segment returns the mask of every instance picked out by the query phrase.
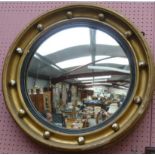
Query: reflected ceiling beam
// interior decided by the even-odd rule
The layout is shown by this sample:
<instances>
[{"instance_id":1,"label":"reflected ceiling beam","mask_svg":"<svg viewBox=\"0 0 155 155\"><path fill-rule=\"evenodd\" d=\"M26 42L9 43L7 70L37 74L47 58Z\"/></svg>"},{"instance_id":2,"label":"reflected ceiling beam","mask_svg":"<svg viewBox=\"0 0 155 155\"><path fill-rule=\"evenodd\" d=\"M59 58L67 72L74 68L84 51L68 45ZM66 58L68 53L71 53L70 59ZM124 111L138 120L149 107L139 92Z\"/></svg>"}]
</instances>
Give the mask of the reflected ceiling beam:
<instances>
[{"instance_id":1,"label":"reflected ceiling beam","mask_svg":"<svg viewBox=\"0 0 155 155\"><path fill-rule=\"evenodd\" d=\"M92 59L92 63L94 66L95 62L96 48L96 30L90 28L90 52Z\"/></svg>"},{"instance_id":2,"label":"reflected ceiling beam","mask_svg":"<svg viewBox=\"0 0 155 155\"><path fill-rule=\"evenodd\" d=\"M69 59L73 59L78 57L81 56L86 56L90 55L90 45L80 45L78 46L71 47L55 52L56 53L52 53L46 56L50 59L53 60L54 60L55 64L57 62L61 62ZM97 44L96 47L96 51L97 55L103 55L103 54L108 56L115 57L122 57L126 58L126 57L125 53L120 46L113 46L109 45Z\"/></svg>"},{"instance_id":3,"label":"reflected ceiling beam","mask_svg":"<svg viewBox=\"0 0 155 155\"><path fill-rule=\"evenodd\" d=\"M80 66L77 67L71 70L64 75L68 75L72 73L85 67L93 63L94 63L104 60L112 58L113 57L108 56L110 57L100 59L90 63Z\"/></svg>"},{"instance_id":4,"label":"reflected ceiling beam","mask_svg":"<svg viewBox=\"0 0 155 155\"><path fill-rule=\"evenodd\" d=\"M37 79L45 80L49 81L50 80L48 76L47 75L39 74L37 75ZM36 74L29 71L28 73L28 77L32 77L32 78L36 79Z\"/></svg>"},{"instance_id":5,"label":"reflected ceiling beam","mask_svg":"<svg viewBox=\"0 0 155 155\"><path fill-rule=\"evenodd\" d=\"M119 87L123 87L121 88L128 89L126 88L130 89L129 88L128 86L120 85L115 83L113 86Z\"/></svg>"},{"instance_id":6,"label":"reflected ceiling beam","mask_svg":"<svg viewBox=\"0 0 155 155\"><path fill-rule=\"evenodd\" d=\"M72 79L76 78L85 77L100 76L111 75L130 75L128 73L124 73L115 71L104 71L100 72L92 72L94 73L90 72L86 73L74 74L61 76L56 78L52 78L51 82L54 84L56 84L56 83L64 81L68 79Z\"/></svg>"},{"instance_id":7,"label":"reflected ceiling beam","mask_svg":"<svg viewBox=\"0 0 155 155\"><path fill-rule=\"evenodd\" d=\"M95 61L96 49L96 30L90 28L90 52L92 60L92 65L95 65ZM94 72L93 68L92 71L93 72ZM94 78L93 76L93 80L94 82Z\"/></svg>"},{"instance_id":8,"label":"reflected ceiling beam","mask_svg":"<svg viewBox=\"0 0 155 155\"><path fill-rule=\"evenodd\" d=\"M129 87L129 85L131 81L130 81L126 79L127 80L122 83L116 83L116 85L122 86Z\"/></svg>"},{"instance_id":9,"label":"reflected ceiling beam","mask_svg":"<svg viewBox=\"0 0 155 155\"><path fill-rule=\"evenodd\" d=\"M100 70L105 71L103 70L114 71L124 73L130 74L130 70L126 70L112 67L99 66L95 65L93 65L95 66L92 65L88 66L88 69Z\"/></svg>"},{"instance_id":10,"label":"reflected ceiling beam","mask_svg":"<svg viewBox=\"0 0 155 155\"><path fill-rule=\"evenodd\" d=\"M53 69L54 69L62 73L62 74L66 73L66 71L58 66L50 60L49 61L46 57L42 56L38 53L34 54L36 55L35 59L36 57L38 59L46 65ZM40 68L42 68L41 66ZM44 67L44 66L43 65L43 67Z\"/></svg>"},{"instance_id":11,"label":"reflected ceiling beam","mask_svg":"<svg viewBox=\"0 0 155 155\"><path fill-rule=\"evenodd\" d=\"M123 69L125 70L129 70L130 66L131 65L124 65Z\"/></svg>"},{"instance_id":12,"label":"reflected ceiling beam","mask_svg":"<svg viewBox=\"0 0 155 155\"><path fill-rule=\"evenodd\" d=\"M81 88L89 88L93 86L111 86L113 85L101 84L94 84L90 85L86 85L82 87L78 87Z\"/></svg>"},{"instance_id":13,"label":"reflected ceiling beam","mask_svg":"<svg viewBox=\"0 0 155 155\"><path fill-rule=\"evenodd\" d=\"M101 84L97 84L93 83L95 84L90 85L92 84L88 85L78 85L78 88L89 88L95 86L102 86L111 87L119 89L129 89L129 87L119 86L121 85L116 85L112 83L107 84L109 83L107 83L103 84L105 83Z\"/></svg>"},{"instance_id":14,"label":"reflected ceiling beam","mask_svg":"<svg viewBox=\"0 0 155 155\"><path fill-rule=\"evenodd\" d=\"M110 80L104 81L106 80L95 81L94 84L97 83L112 83L120 86L124 86L125 85L117 84L117 82L126 83L127 84L131 81L123 80L119 80L121 79L117 80ZM80 83L75 83L81 85L90 84L94 82L92 81L93 82L88 82L82 83L84 82ZM78 80L78 82L79 82L79 81Z\"/></svg>"},{"instance_id":15,"label":"reflected ceiling beam","mask_svg":"<svg viewBox=\"0 0 155 155\"><path fill-rule=\"evenodd\" d=\"M116 85L113 85L113 88L119 89L123 89L128 90L130 88L128 87Z\"/></svg>"}]
</instances>

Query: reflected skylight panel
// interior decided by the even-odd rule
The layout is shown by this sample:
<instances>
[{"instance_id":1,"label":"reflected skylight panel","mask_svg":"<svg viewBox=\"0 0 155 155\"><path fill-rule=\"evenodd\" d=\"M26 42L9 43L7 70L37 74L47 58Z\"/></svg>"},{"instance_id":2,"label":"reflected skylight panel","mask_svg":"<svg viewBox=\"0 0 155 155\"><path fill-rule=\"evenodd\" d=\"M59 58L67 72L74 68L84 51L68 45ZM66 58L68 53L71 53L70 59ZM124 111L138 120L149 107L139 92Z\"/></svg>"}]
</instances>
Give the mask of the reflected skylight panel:
<instances>
[{"instance_id":1,"label":"reflected skylight panel","mask_svg":"<svg viewBox=\"0 0 155 155\"><path fill-rule=\"evenodd\" d=\"M96 57L95 55L95 61L100 62L99 60L103 61L101 60L103 59L111 57L109 56L101 55L97 55Z\"/></svg>"},{"instance_id":2,"label":"reflected skylight panel","mask_svg":"<svg viewBox=\"0 0 155 155\"><path fill-rule=\"evenodd\" d=\"M86 57L82 57L71 59L57 63L58 64L55 64L61 68L66 69L64 68L69 68L73 67L80 66L88 64L92 62L91 56L84 56ZM127 58L119 57L111 58L103 60L101 59L107 58L110 56L96 56L95 59L98 60L102 60L95 63L98 64L106 64L104 63L112 64L125 65L129 65L129 62Z\"/></svg>"},{"instance_id":3,"label":"reflected skylight panel","mask_svg":"<svg viewBox=\"0 0 155 155\"><path fill-rule=\"evenodd\" d=\"M119 57L114 57L116 58L111 58L104 60L102 60L98 62L95 63L98 64L106 64L104 63L112 64L125 65L129 65L129 62L127 58Z\"/></svg>"},{"instance_id":4,"label":"reflected skylight panel","mask_svg":"<svg viewBox=\"0 0 155 155\"><path fill-rule=\"evenodd\" d=\"M71 28L64 30L61 31L53 35L44 41L45 42L41 44L37 50L37 54L38 53L43 56L45 56L71 47L83 45L90 45L90 29L85 27L79 27L75 28ZM109 35L104 32L97 30L96 33L96 44L110 45L113 46L119 46L119 44ZM77 37L74 37L75 36Z\"/></svg>"},{"instance_id":5,"label":"reflected skylight panel","mask_svg":"<svg viewBox=\"0 0 155 155\"><path fill-rule=\"evenodd\" d=\"M56 63L56 65L63 69L69 68L73 67L80 66L88 64L92 62L92 57L90 56L84 56L86 57L82 57L71 59L64 61ZM96 56L96 58L97 60L109 57L110 56Z\"/></svg>"},{"instance_id":6,"label":"reflected skylight panel","mask_svg":"<svg viewBox=\"0 0 155 155\"><path fill-rule=\"evenodd\" d=\"M96 32L96 44L113 45L111 46L119 46L118 42L116 42L116 40L106 33L102 31L98 30Z\"/></svg>"},{"instance_id":7,"label":"reflected skylight panel","mask_svg":"<svg viewBox=\"0 0 155 155\"><path fill-rule=\"evenodd\" d=\"M89 28L83 27L80 27L76 28L71 28L64 30L61 31L55 34L50 37L37 49L37 53L41 54L43 56L54 53L67 48L82 45L89 45L90 43L90 39Z\"/></svg>"},{"instance_id":8,"label":"reflected skylight panel","mask_svg":"<svg viewBox=\"0 0 155 155\"><path fill-rule=\"evenodd\" d=\"M91 63L91 56L87 56L85 57L81 57L67 60L62 62L56 63L56 65L63 69L68 68L79 66L89 64L87 63Z\"/></svg>"}]
</instances>

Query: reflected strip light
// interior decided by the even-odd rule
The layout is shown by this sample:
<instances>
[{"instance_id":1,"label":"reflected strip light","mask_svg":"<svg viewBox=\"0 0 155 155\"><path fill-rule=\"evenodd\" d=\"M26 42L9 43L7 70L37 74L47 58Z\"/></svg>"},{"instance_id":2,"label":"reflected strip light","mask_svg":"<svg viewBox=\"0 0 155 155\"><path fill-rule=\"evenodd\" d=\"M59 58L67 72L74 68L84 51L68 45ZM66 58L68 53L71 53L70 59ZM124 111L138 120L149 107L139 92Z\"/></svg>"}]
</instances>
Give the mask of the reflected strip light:
<instances>
[{"instance_id":1,"label":"reflected strip light","mask_svg":"<svg viewBox=\"0 0 155 155\"><path fill-rule=\"evenodd\" d=\"M56 69L57 70L61 70L59 68L52 64L50 66Z\"/></svg>"},{"instance_id":2,"label":"reflected strip light","mask_svg":"<svg viewBox=\"0 0 155 155\"><path fill-rule=\"evenodd\" d=\"M83 84L86 85L93 85L91 86L96 85L100 85L98 84L105 85L110 85L111 86L113 84L109 83L92 83L90 84Z\"/></svg>"},{"instance_id":3,"label":"reflected strip light","mask_svg":"<svg viewBox=\"0 0 155 155\"><path fill-rule=\"evenodd\" d=\"M123 86L119 86L119 88L124 89L129 89Z\"/></svg>"},{"instance_id":4,"label":"reflected strip light","mask_svg":"<svg viewBox=\"0 0 155 155\"><path fill-rule=\"evenodd\" d=\"M104 79L102 80L107 80L107 78L111 78L111 75L106 75L108 76L100 76L94 77L95 81L97 80L95 79L99 80ZM78 78L76 79L82 81L89 80L93 80L93 77L85 77L83 78Z\"/></svg>"},{"instance_id":5,"label":"reflected strip light","mask_svg":"<svg viewBox=\"0 0 155 155\"><path fill-rule=\"evenodd\" d=\"M100 81L101 83L103 81L104 82L108 80L106 79L95 79L94 81L92 80L85 80L87 81L83 80L85 81L79 81L82 83L95 82L93 83L98 82Z\"/></svg>"}]
</instances>

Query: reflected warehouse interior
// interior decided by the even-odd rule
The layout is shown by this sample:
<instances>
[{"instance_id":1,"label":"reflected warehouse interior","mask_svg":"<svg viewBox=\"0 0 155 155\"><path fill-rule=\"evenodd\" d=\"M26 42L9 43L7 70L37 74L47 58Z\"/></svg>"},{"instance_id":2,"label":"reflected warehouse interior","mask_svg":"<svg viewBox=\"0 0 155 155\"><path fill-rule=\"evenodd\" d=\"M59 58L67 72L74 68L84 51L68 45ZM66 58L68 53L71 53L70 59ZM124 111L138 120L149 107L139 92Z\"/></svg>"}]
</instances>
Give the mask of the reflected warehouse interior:
<instances>
[{"instance_id":1,"label":"reflected warehouse interior","mask_svg":"<svg viewBox=\"0 0 155 155\"><path fill-rule=\"evenodd\" d=\"M60 31L50 36L38 47L29 64L27 72L27 91L32 102L32 103L40 114L50 123L61 128L74 129L74 130L92 127L101 123L108 119L118 111L123 104L127 96L131 81L131 72L128 58L118 42L108 34L100 30L83 26L79 26L75 27L69 28Z\"/></svg>"}]
</instances>

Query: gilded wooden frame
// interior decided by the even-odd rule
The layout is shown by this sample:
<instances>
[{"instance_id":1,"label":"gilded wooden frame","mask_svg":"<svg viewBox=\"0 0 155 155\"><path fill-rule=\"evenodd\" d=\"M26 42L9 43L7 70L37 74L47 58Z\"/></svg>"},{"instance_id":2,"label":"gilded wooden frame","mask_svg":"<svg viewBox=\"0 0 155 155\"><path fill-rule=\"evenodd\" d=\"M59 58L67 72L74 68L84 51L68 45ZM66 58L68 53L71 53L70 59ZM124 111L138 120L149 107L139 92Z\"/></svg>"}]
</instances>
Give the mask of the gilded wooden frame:
<instances>
[{"instance_id":1,"label":"gilded wooden frame","mask_svg":"<svg viewBox=\"0 0 155 155\"><path fill-rule=\"evenodd\" d=\"M142 35L133 25L128 22L128 20L114 12L113 11L95 6L83 5L72 5L55 10L47 13L34 20L31 24L27 26L25 30L19 35L10 48L7 56L5 60L3 71L3 92L6 104L11 114L19 126L31 137L42 144L52 147L59 150L74 151L82 151L95 148L101 146L106 147L112 144L119 139L127 134L127 133L137 122L145 112L150 102L153 90L154 72L154 66L152 56L150 52L149 48L147 44L144 40ZM31 46L34 42L39 36L50 28L55 24L64 21L72 20L73 19L90 19L96 21L100 23L104 23L114 28L124 39L132 49L132 50L136 63L135 70L136 68L136 83L132 94L129 101L128 105L113 122L110 123L106 126L100 129L86 133L78 134L71 134L61 133L57 131L51 129L45 126L38 121L32 114L29 110L25 103L21 92L20 79L21 67L26 56Z\"/></svg>"}]
</instances>

